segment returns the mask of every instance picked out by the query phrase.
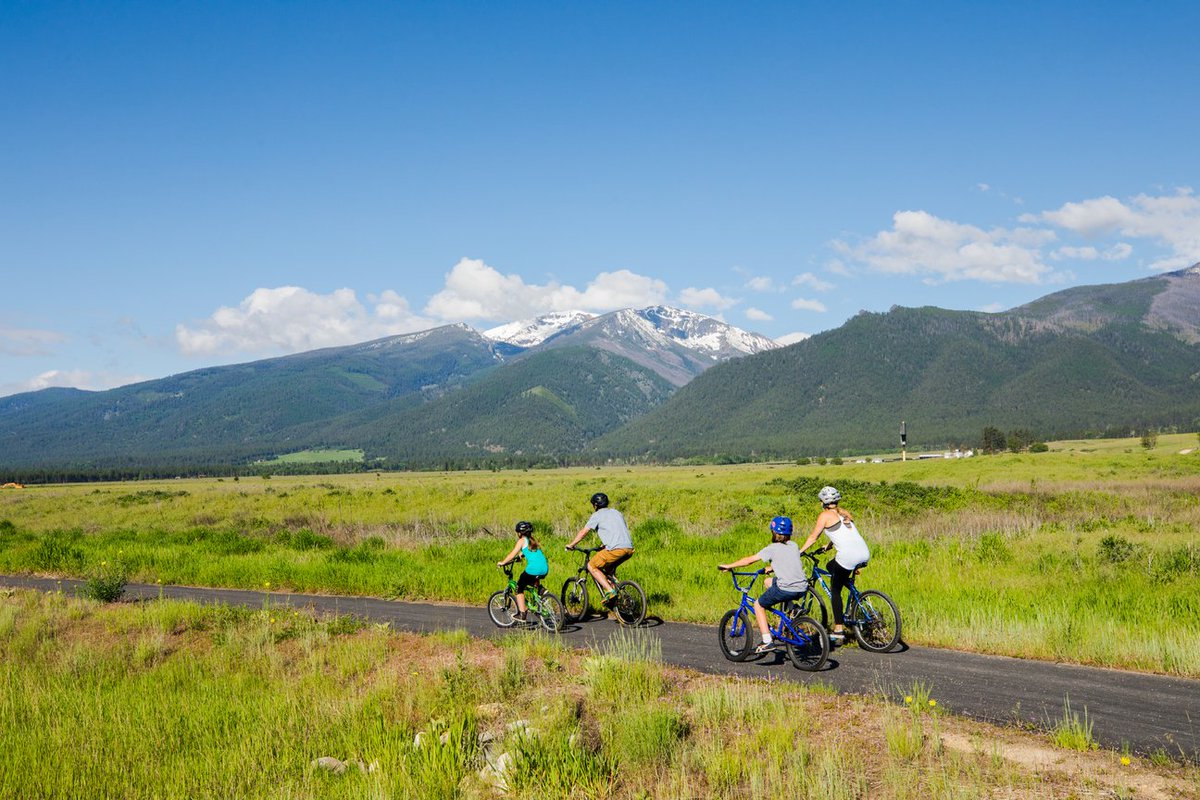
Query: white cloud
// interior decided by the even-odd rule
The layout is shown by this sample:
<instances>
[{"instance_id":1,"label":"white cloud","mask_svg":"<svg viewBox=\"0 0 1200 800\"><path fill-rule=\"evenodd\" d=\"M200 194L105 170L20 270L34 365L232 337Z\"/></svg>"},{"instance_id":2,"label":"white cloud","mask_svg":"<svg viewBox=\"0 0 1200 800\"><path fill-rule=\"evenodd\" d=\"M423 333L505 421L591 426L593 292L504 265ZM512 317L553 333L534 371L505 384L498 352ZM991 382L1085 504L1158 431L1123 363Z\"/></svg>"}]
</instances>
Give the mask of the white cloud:
<instances>
[{"instance_id":1,"label":"white cloud","mask_svg":"<svg viewBox=\"0 0 1200 800\"><path fill-rule=\"evenodd\" d=\"M817 312L826 312L828 308L820 301L815 299L797 298L790 302L792 309L803 310L807 310Z\"/></svg>"},{"instance_id":2,"label":"white cloud","mask_svg":"<svg viewBox=\"0 0 1200 800\"><path fill-rule=\"evenodd\" d=\"M756 292L769 292L777 290L775 283L772 278L764 276L756 276L748 279L745 285L746 288Z\"/></svg>"},{"instance_id":3,"label":"white cloud","mask_svg":"<svg viewBox=\"0 0 1200 800\"><path fill-rule=\"evenodd\" d=\"M976 184L976 188L982 193L986 193L990 191L991 187L989 184L982 182Z\"/></svg>"},{"instance_id":4,"label":"white cloud","mask_svg":"<svg viewBox=\"0 0 1200 800\"><path fill-rule=\"evenodd\" d=\"M0 396L40 390L55 387L68 387L89 390L103 390L147 380L145 376L81 370L59 370L55 369L43 372L25 381L17 383L0 385Z\"/></svg>"},{"instance_id":5,"label":"white cloud","mask_svg":"<svg viewBox=\"0 0 1200 800\"><path fill-rule=\"evenodd\" d=\"M734 305L739 301L722 296L716 289L710 287L702 289L688 287L681 291L679 297L681 303L685 306L695 308L712 308L721 311Z\"/></svg>"},{"instance_id":6,"label":"white cloud","mask_svg":"<svg viewBox=\"0 0 1200 800\"><path fill-rule=\"evenodd\" d=\"M773 321L773 316L764 311L754 307L748 307L745 312L745 316L750 320L759 322L766 321Z\"/></svg>"},{"instance_id":7,"label":"white cloud","mask_svg":"<svg viewBox=\"0 0 1200 800\"><path fill-rule=\"evenodd\" d=\"M833 284L821 279L809 271L795 277L791 282L791 286L807 286L817 291L828 291L834 288Z\"/></svg>"},{"instance_id":8,"label":"white cloud","mask_svg":"<svg viewBox=\"0 0 1200 800\"><path fill-rule=\"evenodd\" d=\"M848 266L842 261L836 258L828 261L825 266L826 270L834 274L845 277L849 277L853 274Z\"/></svg>"},{"instance_id":9,"label":"white cloud","mask_svg":"<svg viewBox=\"0 0 1200 800\"><path fill-rule=\"evenodd\" d=\"M979 311L989 313L996 313L1004 310L1005 306L998 302L993 302L978 308Z\"/></svg>"},{"instance_id":10,"label":"white cloud","mask_svg":"<svg viewBox=\"0 0 1200 800\"><path fill-rule=\"evenodd\" d=\"M1175 194L1155 196L1140 194L1124 202L1109 196L1067 203L1058 209L1035 215L1023 215L1021 221L1043 221L1084 236L1095 237L1117 233L1125 237L1147 239L1167 248L1171 254L1152 263L1150 268L1158 270L1178 269L1200 261L1200 200L1190 187L1176 189ZM1132 253L1132 246L1120 242L1101 256L1109 260L1120 260Z\"/></svg>"},{"instance_id":11,"label":"white cloud","mask_svg":"<svg viewBox=\"0 0 1200 800\"><path fill-rule=\"evenodd\" d=\"M68 338L63 334L58 332L45 330L0 327L0 355L17 356L31 356L48 355L53 352L53 346L65 342Z\"/></svg>"},{"instance_id":12,"label":"white cloud","mask_svg":"<svg viewBox=\"0 0 1200 800\"><path fill-rule=\"evenodd\" d=\"M792 332L776 338L776 341L782 345L788 345L811 338L811 334L800 332Z\"/></svg>"},{"instance_id":13,"label":"white cloud","mask_svg":"<svg viewBox=\"0 0 1200 800\"><path fill-rule=\"evenodd\" d=\"M1055 260L1069 259L1086 260L1097 260L1100 256L1099 251L1094 247L1089 246L1081 247L1063 246L1051 252L1050 257Z\"/></svg>"},{"instance_id":14,"label":"white cloud","mask_svg":"<svg viewBox=\"0 0 1200 800\"><path fill-rule=\"evenodd\" d=\"M1050 257L1055 260L1072 259L1090 261L1098 260L1115 261L1127 258L1132 252L1132 248L1128 243L1120 242L1103 251L1091 246L1076 247L1070 246L1059 247L1050 253Z\"/></svg>"},{"instance_id":15,"label":"white cloud","mask_svg":"<svg viewBox=\"0 0 1200 800\"><path fill-rule=\"evenodd\" d=\"M552 281L544 285L528 284L517 274L504 275L480 260L463 258L447 275L444 288L432 297L425 308L425 313L445 321L466 321L470 320L507 321L525 318L550 311L583 310L601 313L623 308L648 306L663 303L667 295L667 286L663 281L639 275L628 270L600 273L582 290Z\"/></svg>"},{"instance_id":16,"label":"white cloud","mask_svg":"<svg viewBox=\"0 0 1200 800\"><path fill-rule=\"evenodd\" d=\"M924 275L935 281L975 280L991 282L1040 283L1049 271L1040 254L1040 246L1054 239L1056 235L1050 230L1027 228L986 230L973 226L942 219L923 211L902 211L893 215L893 229L880 232L862 244L852 245L837 239L832 245L842 255L877 271L894 274Z\"/></svg>"},{"instance_id":17,"label":"white cloud","mask_svg":"<svg viewBox=\"0 0 1200 800\"><path fill-rule=\"evenodd\" d=\"M189 355L240 352L294 352L359 342L390 335L433 327L435 322L412 313L403 297L390 290L368 297L369 307L362 304L353 290L344 287L324 296L295 286L256 289L236 307L221 307L208 319L194 326L181 324L176 327L176 341L181 351Z\"/></svg>"}]
</instances>

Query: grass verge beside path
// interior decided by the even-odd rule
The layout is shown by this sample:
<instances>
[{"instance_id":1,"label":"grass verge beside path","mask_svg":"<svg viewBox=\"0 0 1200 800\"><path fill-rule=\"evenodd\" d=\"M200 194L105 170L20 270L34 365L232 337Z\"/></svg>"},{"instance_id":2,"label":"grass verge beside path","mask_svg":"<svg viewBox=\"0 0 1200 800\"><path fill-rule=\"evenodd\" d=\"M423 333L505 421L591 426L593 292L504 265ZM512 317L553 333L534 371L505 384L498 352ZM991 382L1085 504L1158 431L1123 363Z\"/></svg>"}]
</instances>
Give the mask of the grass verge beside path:
<instances>
[{"instance_id":1,"label":"grass verge beside path","mask_svg":"<svg viewBox=\"0 0 1200 800\"><path fill-rule=\"evenodd\" d=\"M923 698L899 708L880 700L839 696L815 688L699 675L662 665L649 641L629 636L598 652L572 652L550 637L516 634L485 642L454 632L424 636L266 607L256 611L169 601L102 605L50 593L0 591L0 796L79 798L303 797L456 798L738 798L768 794L802 798L1057 797L1200 797L1196 770L1096 751L1077 753L1054 749L1047 736L1002 729L941 714Z\"/></svg>"},{"instance_id":2,"label":"grass verge beside path","mask_svg":"<svg viewBox=\"0 0 1200 800\"><path fill-rule=\"evenodd\" d=\"M651 613L670 619L707 623L735 598L712 566L757 550L765 543L765 522L778 513L792 515L803 532L817 511L811 495L822 482L837 483L872 547L873 558L860 583L886 591L901 605L906 639L912 643L1200 677L1200 455L1181 455L1165 435L1156 451L1115 447L946 461L830 466L761 465L439 474L429 473L182 481L38 487L0 494L0 571L90 577L114 568L137 581L350 594L415 600L438 599L480 604L503 583L493 563L508 551L515 520L533 519L551 560L550 586L558 587L578 561L560 548L586 517L586 499L595 488L607 491L633 524L637 555L622 572L646 587Z\"/></svg>"}]
</instances>

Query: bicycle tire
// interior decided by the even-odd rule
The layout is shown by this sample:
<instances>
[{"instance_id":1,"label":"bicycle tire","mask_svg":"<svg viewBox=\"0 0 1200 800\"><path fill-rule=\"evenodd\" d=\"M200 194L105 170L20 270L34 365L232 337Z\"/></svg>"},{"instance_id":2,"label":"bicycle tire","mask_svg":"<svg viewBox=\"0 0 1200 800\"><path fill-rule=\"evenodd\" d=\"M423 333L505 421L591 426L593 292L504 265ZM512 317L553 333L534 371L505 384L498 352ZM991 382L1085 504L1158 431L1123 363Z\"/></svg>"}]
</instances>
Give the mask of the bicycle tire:
<instances>
[{"instance_id":1,"label":"bicycle tire","mask_svg":"<svg viewBox=\"0 0 1200 800\"><path fill-rule=\"evenodd\" d=\"M488 600L488 613L494 624L501 628L510 628L515 624L516 620L515 600L511 591L505 589L494 592Z\"/></svg>"},{"instance_id":2,"label":"bicycle tire","mask_svg":"<svg viewBox=\"0 0 1200 800\"><path fill-rule=\"evenodd\" d=\"M827 661L830 644L826 629L810 616L801 615L789 620L793 632L806 640L804 644L795 644L790 641L785 640L786 649L793 664L797 669L813 672L820 670Z\"/></svg>"},{"instance_id":3,"label":"bicycle tire","mask_svg":"<svg viewBox=\"0 0 1200 800\"><path fill-rule=\"evenodd\" d=\"M901 618L897 605L889 596L879 590L868 590L861 593L852 610L854 635L860 647L871 652L887 652L897 644L901 635Z\"/></svg>"},{"instance_id":4,"label":"bicycle tire","mask_svg":"<svg viewBox=\"0 0 1200 800\"><path fill-rule=\"evenodd\" d=\"M563 585L560 597L564 612L564 620L567 624L582 621L587 617L589 609L586 580L580 577L574 577L566 580Z\"/></svg>"},{"instance_id":5,"label":"bicycle tire","mask_svg":"<svg viewBox=\"0 0 1200 800\"><path fill-rule=\"evenodd\" d=\"M613 610L618 620L626 626L635 627L641 624L645 619L647 602L644 590L635 581L620 581L615 586L616 600L613 604Z\"/></svg>"},{"instance_id":6,"label":"bicycle tire","mask_svg":"<svg viewBox=\"0 0 1200 800\"><path fill-rule=\"evenodd\" d=\"M801 615L811 617L817 620L828 632L830 617L829 610L821 596L815 591L810 587L795 603Z\"/></svg>"},{"instance_id":7,"label":"bicycle tire","mask_svg":"<svg viewBox=\"0 0 1200 800\"><path fill-rule=\"evenodd\" d=\"M565 613L564 608L559 598L548 592L540 597L541 606L538 612L539 621L544 629L555 634L561 632L565 624Z\"/></svg>"},{"instance_id":8,"label":"bicycle tire","mask_svg":"<svg viewBox=\"0 0 1200 800\"><path fill-rule=\"evenodd\" d=\"M718 638L722 652L726 659L735 662L741 662L746 660L754 653L754 634L757 629L751 625L750 615L742 608L728 610L718 624Z\"/></svg>"}]
</instances>

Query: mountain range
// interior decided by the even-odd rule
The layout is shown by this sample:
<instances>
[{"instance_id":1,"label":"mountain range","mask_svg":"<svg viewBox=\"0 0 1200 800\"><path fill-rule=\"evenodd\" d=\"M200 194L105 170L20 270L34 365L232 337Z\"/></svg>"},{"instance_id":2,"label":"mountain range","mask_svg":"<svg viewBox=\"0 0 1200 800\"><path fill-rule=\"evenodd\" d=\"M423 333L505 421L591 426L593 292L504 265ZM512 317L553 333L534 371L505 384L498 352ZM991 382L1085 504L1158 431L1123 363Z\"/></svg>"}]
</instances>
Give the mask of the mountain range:
<instances>
[{"instance_id":1,"label":"mountain range","mask_svg":"<svg viewBox=\"0 0 1200 800\"><path fill-rule=\"evenodd\" d=\"M488 337L463 324L237 365L208 368L100 392L54 389L0 398L0 467L133 467L147 462L177 464L246 462L292 451L329 446L362 449L377 463L396 465L519 454L523 458L559 457L579 452L589 441L664 402L674 389L719 361L778 346L774 341L692 312L660 306L596 316L584 314L551 315L493 330Z\"/></svg>"},{"instance_id":2,"label":"mountain range","mask_svg":"<svg viewBox=\"0 0 1200 800\"><path fill-rule=\"evenodd\" d=\"M585 312L555 313L478 333L463 324L239 365L213 367L101 392L54 388L0 399L0 470L244 464L283 453L326 448L361 448L371 466L409 467L709 458L794 458L799 455L838 455L893 447L903 419L914 447L974 444L984 426L1027 429L1039 437L1115 434L1147 427L1200 427L1200 269L1196 267L1121 284L1075 287L1001 313L896 307L885 313L861 313L840 327L786 347L705 316L662 306L594 316Z\"/></svg>"}]
</instances>

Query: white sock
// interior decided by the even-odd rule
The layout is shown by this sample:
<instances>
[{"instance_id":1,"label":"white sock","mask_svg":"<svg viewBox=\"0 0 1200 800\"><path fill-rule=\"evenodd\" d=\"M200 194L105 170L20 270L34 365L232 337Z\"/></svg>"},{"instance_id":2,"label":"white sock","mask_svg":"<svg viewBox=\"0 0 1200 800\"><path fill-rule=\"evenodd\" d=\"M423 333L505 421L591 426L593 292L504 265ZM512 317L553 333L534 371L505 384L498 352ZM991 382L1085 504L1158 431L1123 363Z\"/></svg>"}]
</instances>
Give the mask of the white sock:
<instances>
[{"instance_id":1,"label":"white sock","mask_svg":"<svg viewBox=\"0 0 1200 800\"><path fill-rule=\"evenodd\" d=\"M772 642L772 638L770 634L766 634L762 636L762 644L769 644Z\"/></svg>"}]
</instances>

